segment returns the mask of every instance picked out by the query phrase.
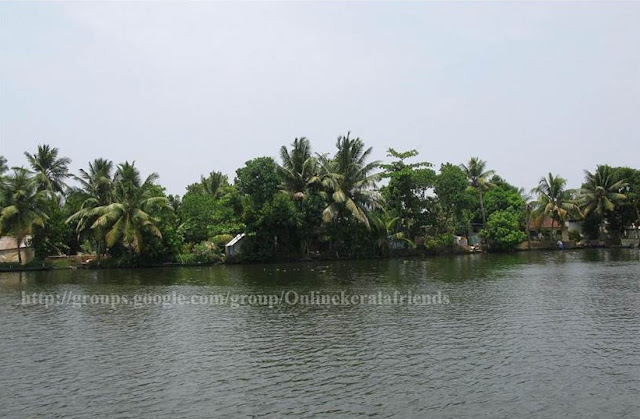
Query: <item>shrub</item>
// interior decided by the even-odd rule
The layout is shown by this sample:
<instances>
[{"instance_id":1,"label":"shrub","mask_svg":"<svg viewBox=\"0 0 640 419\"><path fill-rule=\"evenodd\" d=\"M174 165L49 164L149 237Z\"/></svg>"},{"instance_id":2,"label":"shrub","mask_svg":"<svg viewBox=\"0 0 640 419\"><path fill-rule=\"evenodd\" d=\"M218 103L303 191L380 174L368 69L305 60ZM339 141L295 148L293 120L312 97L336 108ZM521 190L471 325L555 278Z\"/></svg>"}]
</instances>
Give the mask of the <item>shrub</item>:
<instances>
[{"instance_id":1,"label":"shrub","mask_svg":"<svg viewBox=\"0 0 640 419\"><path fill-rule=\"evenodd\" d=\"M425 239L424 245L427 251L438 253L447 251L455 248L455 236L450 233L446 233L435 237L430 237Z\"/></svg>"},{"instance_id":2,"label":"shrub","mask_svg":"<svg viewBox=\"0 0 640 419\"><path fill-rule=\"evenodd\" d=\"M570 231L569 234L569 239L572 241L578 242L582 240L582 235L577 231Z\"/></svg>"},{"instance_id":3,"label":"shrub","mask_svg":"<svg viewBox=\"0 0 640 419\"><path fill-rule=\"evenodd\" d=\"M209 241L213 243L217 246L221 248L222 248L229 242L234 238L234 236L230 234L220 234L210 238L210 240Z\"/></svg>"},{"instance_id":4,"label":"shrub","mask_svg":"<svg viewBox=\"0 0 640 419\"><path fill-rule=\"evenodd\" d=\"M195 256L197 262L204 263L211 263L220 261L222 258L221 253L218 248L215 244L211 242L203 241L193 246L193 250L192 252Z\"/></svg>"},{"instance_id":5,"label":"shrub","mask_svg":"<svg viewBox=\"0 0 640 419\"><path fill-rule=\"evenodd\" d=\"M497 211L491 214L487 221L486 226L481 232L481 236L487 239L489 245L491 250L506 251L512 250L520 243L526 240L526 234L520 230L520 220L518 214L507 209L506 211Z\"/></svg>"}]
</instances>

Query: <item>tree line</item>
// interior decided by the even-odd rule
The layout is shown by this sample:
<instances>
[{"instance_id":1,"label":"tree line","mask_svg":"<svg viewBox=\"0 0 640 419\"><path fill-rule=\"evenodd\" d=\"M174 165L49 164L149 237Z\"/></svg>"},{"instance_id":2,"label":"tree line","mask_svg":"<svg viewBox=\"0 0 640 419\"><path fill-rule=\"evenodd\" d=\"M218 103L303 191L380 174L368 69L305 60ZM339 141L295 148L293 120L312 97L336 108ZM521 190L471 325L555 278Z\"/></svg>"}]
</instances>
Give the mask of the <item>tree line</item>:
<instances>
[{"instance_id":1,"label":"tree line","mask_svg":"<svg viewBox=\"0 0 640 419\"><path fill-rule=\"evenodd\" d=\"M334 153L315 153L308 138L296 138L290 146L281 146L279 162L268 156L251 159L238 169L232 183L225 174L213 171L187 187L183 196L167 195L154 172L144 177L132 161L118 164L99 157L73 175L69 169L71 160L49 145L39 145L33 154L25 151L26 165L9 168L6 159L0 155L0 235L14 236L19 243L30 237L39 259L54 255L83 253L96 255L105 263L129 266L170 262L186 264L223 261L225 244L240 232L247 235L238 259L245 261L294 260L313 257L340 258L386 257L392 254L456 252L456 236L479 239L486 250L509 251L530 239L528 226L550 218L552 231L558 225L564 240L570 239L564 221L581 220L585 237L570 237L576 240L620 237L627 226L640 226L640 170L599 164L593 172L587 171L580 189L568 189L564 178L551 173L541 178L538 186L528 193L513 185L488 168L486 162L474 156L463 164L444 163L436 171L431 163L418 160L418 152L388 149L388 162L371 161L372 148L349 134L337 138Z\"/></svg>"}]
</instances>

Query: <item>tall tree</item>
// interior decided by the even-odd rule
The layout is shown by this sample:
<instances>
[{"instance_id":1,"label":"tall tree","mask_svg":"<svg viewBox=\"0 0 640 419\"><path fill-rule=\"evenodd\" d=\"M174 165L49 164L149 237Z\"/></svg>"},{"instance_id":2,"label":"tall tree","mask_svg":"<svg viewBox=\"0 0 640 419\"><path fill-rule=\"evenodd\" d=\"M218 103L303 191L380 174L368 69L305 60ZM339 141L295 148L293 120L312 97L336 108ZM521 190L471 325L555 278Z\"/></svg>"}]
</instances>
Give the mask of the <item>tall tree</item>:
<instances>
[{"instance_id":1,"label":"tall tree","mask_svg":"<svg viewBox=\"0 0 640 419\"><path fill-rule=\"evenodd\" d=\"M80 192L87 196L95 199L98 205L105 205L111 202L113 187L113 162L109 160L101 158L97 158L93 162L89 162L89 170L79 169L80 176L73 176L81 184Z\"/></svg>"},{"instance_id":2,"label":"tall tree","mask_svg":"<svg viewBox=\"0 0 640 419\"><path fill-rule=\"evenodd\" d=\"M280 148L280 155L282 163L278 168L282 182L282 190L296 200L301 200L306 198L306 191L312 180L316 174L317 166L316 160L312 155L311 146L309 140L305 137L295 138L291 146L290 152L285 145Z\"/></svg>"},{"instance_id":3,"label":"tall tree","mask_svg":"<svg viewBox=\"0 0 640 419\"><path fill-rule=\"evenodd\" d=\"M227 176L220 172L213 171L206 177L201 177L200 183L202 186L204 194L210 195L216 198L220 196L224 187L228 185L228 180Z\"/></svg>"},{"instance_id":4,"label":"tall tree","mask_svg":"<svg viewBox=\"0 0 640 419\"><path fill-rule=\"evenodd\" d=\"M279 190L281 182L276 162L270 157L259 157L246 162L244 167L237 169L235 183L240 193L243 194L250 203L252 208L257 210L270 200Z\"/></svg>"},{"instance_id":5,"label":"tall tree","mask_svg":"<svg viewBox=\"0 0 640 419\"><path fill-rule=\"evenodd\" d=\"M70 175L68 166L72 161L66 157L58 157L59 151L57 148L53 148L46 144L37 146L37 152L33 154L26 152L24 153L31 168L35 172L35 176L38 183L38 190L43 190L48 191L52 198L57 194L64 194L66 187L65 181Z\"/></svg>"},{"instance_id":6,"label":"tall tree","mask_svg":"<svg viewBox=\"0 0 640 419\"><path fill-rule=\"evenodd\" d=\"M582 209L585 214L593 213L599 217L600 221L599 231L603 233L606 217L627 197L622 192L627 185L626 180L615 180L612 171L610 167L601 165L592 173L585 170L585 182L581 188L579 200Z\"/></svg>"},{"instance_id":7,"label":"tall tree","mask_svg":"<svg viewBox=\"0 0 640 419\"><path fill-rule=\"evenodd\" d=\"M88 234L92 234L96 244L98 256L106 249L105 235L101 228L91 228L99 216L95 208L106 206L112 203L113 195L113 165L112 161L105 159L99 158L89 163L89 170L79 169L80 176L75 176L76 180L80 183L80 188L73 189L72 194L77 195L82 202L78 211L73 214L67 219L67 223L75 223L76 227L76 234L79 240L84 240L84 236Z\"/></svg>"},{"instance_id":8,"label":"tall tree","mask_svg":"<svg viewBox=\"0 0 640 419\"><path fill-rule=\"evenodd\" d=\"M4 156L0 156L0 208L4 207L2 199L3 191L5 189L6 185L6 179L5 174L8 170L7 161L5 157Z\"/></svg>"},{"instance_id":9,"label":"tall tree","mask_svg":"<svg viewBox=\"0 0 640 419\"><path fill-rule=\"evenodd\" d=\"M93 209L97 218L91 227L103 229L106 233L105 237L107 246L111 247L118 243L122 244L127 248L137 254L141 252L143 245L143 233L147 231L161 239L161 234L156 224L156 220L150 213L155 209L159 209L163 207L171 209L167 197L159 195L159 188L154 184L159 175L152 173L143 181L134 163L125 162L119 165L114 177L113 203Z\"/></svg>"},{"instance_id":10,"label":"tall tree","mask_svg":"<svg viewBox=\"0 0 640 419\"><path fill-rule=\"evenodd\" d=\"M13 168L13 174L8 177L6 182L6 186L3 190L3 201L5 205L0 213L0 235L9 235L14 237L17 243L18 249L18 259L20 264L22 264L22 257L20 247L23 241L27 236L32 234L35 226L43 226L48 217L46 213L48 206L47 192L38 189L37 180L32 177L27 169L23 168Z\"/></svg>"},{"instance_id":11,"label":"tall tree","mask_svg":"<svg viewBox=\"0 0 640 419\"><path fill-rule=\"evenodd\" d=\"M375 190L376 183L380 177L380 173L373 173L381 164L377 161L366 163L372 151L371 147L366 149L363 141L359 138L351 139L349 133L345 136L340 136L336 142L337 151L332 160L323 155L319 155L320 174L319 178L326 191L330 204L323 210L323 221L328 222L337 219L348 213L368 228L370 228L370 223L367 215L368 211L372 210L381 206L381 198L377 190Z\"/></svg>"},{"instance_id":12,"label":"tall tree","mask_svg":"<svg viewBox=\"0 0 640 419\"><path fill-rule=\"evenodd\" d=\"M430 210L430 222L436 235L440 234L444 232L459 234L464 234L469 232L471 225L471 210L473 202L473 197L468 189L468 183L466 175L460 166L449 163L441 164L439 173L435 181L435 192L438 198L433 200Z\"/></svg>"},{"instance_id":13,"label":"tall tree","mask_svg":"<svg viewBox=\"0 0 640 419\"><path fill-rule=\"evenodd\" d=\"M381 177L389 179L389 183L382 188L382 195L385 200L386 207L392 217L399 217L397 222L408 237L414 237L419 234L421 226L425 224L424 216L427 203L427 191L434 186L436 175L430 162L418 162L410 163L406 161L417 156L418 152L414 150L399 152L390 147L387 156L395 158L391 163L380 165L385 170Z\"/></svg>"},{"instance_id":14,"label":"tall tree","mask_svg":"<svg viewBox=\"0 0 640 419\"><path fill-rule=\"evenodd\" d=\"M566 190L566 179L556 175L549 173L548 176L540 179L538 186L532 189L532 193L537 194L537 199L534 203L533 215L538 217L547 216L552 219L551 230L552 234L556 222L560 223L562 229L563 239L568 239L564 225L564 221L572 214L577 212L578 208L573 199L570 191Z\"/></svg>"},{"instance_id":15,"label":"tall tree","mask_svg":"<svg viewBox=\"0 0 640 419\"><path fill-rule=\"evenodd\" d=\"M476 157L472 157L466 165L462 164L460 165L467 177L470 191L474 191L478 194L481 213L482 216L483 226L486 225L487 218L484 206L484 195L488 190L494 186L490 179L494 174L494 170L486 170L486 162Z\"/></svg>"}]
</instances>

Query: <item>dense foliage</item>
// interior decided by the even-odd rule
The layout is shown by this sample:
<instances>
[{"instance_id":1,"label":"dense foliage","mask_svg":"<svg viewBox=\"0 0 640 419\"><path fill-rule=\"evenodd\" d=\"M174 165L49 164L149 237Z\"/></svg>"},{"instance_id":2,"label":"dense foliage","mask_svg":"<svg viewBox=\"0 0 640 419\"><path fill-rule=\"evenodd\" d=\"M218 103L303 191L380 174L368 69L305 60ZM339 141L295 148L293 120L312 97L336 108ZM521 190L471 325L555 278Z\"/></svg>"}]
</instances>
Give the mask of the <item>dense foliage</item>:
<instances>
[{"instance_id":1,"label":"dense foliage","mask_svg":"<svg viewBox=\"0 0 640 419\"><path fill-rule=\"evenodd\" d=\"M619 240L631 226L640 227L640 170L624 167L598 166L594 172L585 172L585 182L579 190L566 189L566 180L549 172L532 191L533 199L487 168L486 162L474 156L463 164L442 164L437 172L429 162L420 161L417 150L388 150L389 162L370 161L372 149L349 133L336 139L334 153L316 153L307 137L296 138L290 146L281 146L279 162L268 156L253 158L237 169L232 184L227 176L214 170L187 187L183 196L167 195L153 172L144 178L133 162L116 163L99 157L75 175L69 173L70 160L48 145L40 145L34 153L25 153L27 167L9 168L6 159L0 155L0 234L12 236L21 241L31 238L38 257L79 253L92 254L105 263L118 266L165 263L212 263L225 260L224 246L238 234L246 233L235 261L295 260L314 257L335 258L385 257L390 255L465 251L457 243L479 244L490 251L510 251L536 234L554 241L556 229L563 239ZM567 221L582 221L583 233L566 231Z\"/></svg>"}]
</instances>

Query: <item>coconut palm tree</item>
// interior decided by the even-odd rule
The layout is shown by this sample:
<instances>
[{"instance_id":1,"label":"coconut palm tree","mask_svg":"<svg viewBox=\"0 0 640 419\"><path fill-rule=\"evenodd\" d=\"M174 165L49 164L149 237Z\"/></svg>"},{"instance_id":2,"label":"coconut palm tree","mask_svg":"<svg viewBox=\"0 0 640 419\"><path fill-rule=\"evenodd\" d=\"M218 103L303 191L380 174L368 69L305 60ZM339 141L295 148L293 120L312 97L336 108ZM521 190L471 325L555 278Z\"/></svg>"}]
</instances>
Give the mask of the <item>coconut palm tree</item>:
<instances>
[{"instance_id":1,"label":"coconut palm tree","mask_svg":"<svg viewBox=\"0 0 640 419\"><path fill-rule=\"evenodd\" d=\"M283 163L277 167L282 180L282 190L289 195L295 200L301 200L305 199L305 192L317 173L317 161L312 155L310 142L306 137L295 138L291 146L290 152L285 145L280 148L280 156Z\"/></svg>"},{"instance_id":2,"label":"coconut palm tree","mask_svg":"<svg viewBox=\"0 0 640 419\"><path fill-rule=\"evenodd\" d=\"M372 216L371 219L376 237L376 244L382 256L384 257L388 256L390 248L390 242L402 242L412 248L416 247L415 243L406 237L405 233L398 231L400 217L393 217L385 211L384 212Z\"/></svg>"},{"instance_id":3,"label":"coconut palm tree","mask_svg":"<svg viewBox=\"0 0 640 419\"><path fill-rule=\"evenodd\" d=\"M371 153L372 148L365 149L364 142L360 138L351 139L349 132L346 136L340 136L336 143L337 151L333 159L329 159L326 155L319 155L318 161L320 174L317 178L325 189L324 193L330 202L323 212L323 221L328 222L342 217L345 213L349 213L369 228L370 224L367 212L381 206L381 198L375 187L381 174L372 172L381 165L378 161L366 162Z\"/></svg>"},{"instance_id":4,"label":"coconut palm tree","mask_svg":"<svg viewBox=\"0 0 640 419\"><path fill-rule=\"evenodd\" d=\"M104 229L106 244L110 247L120 243L137 254L141 252L143 245L143 233L147 231L156 236L161 237L156 221L150 213L153 209L165 207L170 208L167 197L158 195L158 188L154 183L158 177L154 172L143 181L133 163L126 162L118 166L114 179L113 202L93 209L93 213L97 218L90 228L95 229Z\"/></svg>"},{"instance_id":5,"label":"coconut palm tree","mask_svg":"<svg viewBox=\"0 0 640 419\"><path fill-rule=\"evenodd\" d=\"M565 189L567 180L557 175L549 173L548 176L540 179L538 186L532 189L532 193L537 194L537 200L533 202L534 209L531 216L538 217L546 216L552 219L551 230L552 232L557 221L562 227L563 240L568 239L564 225L564 221L572 214L580 212L572 197L571 191Z\"/></svg>"},{"instance_id":6,"label":"coconut palm tree","mask_svg":"<svg viewBox=\"0 0 640 419\"><path fill-rule=\"evenodd\" d=\"M105 205L111 202L113 183L113 162L107 159L97 158L93 162L89 162L89 170L79 169L80 176L73 176L80 183L81 187L79 191L86 196L94 199L98 205Z\"/></svg>"},{"instance_id":7,"label":"coconut palm tree","mask_svg":"<svg viewBox=\"0 0 640 419\"><path fill-rule=\"evenodd\" d=\"M227 176L219 172L212 171L207 177L201 177L201 183L204 193L215 197L219 197L221 193L224 186L228 185L228 180Z\"/></svg>"},{"instance_id":8,"label":"coconut palm tree","mask_svg":"<svg viewBox=\"0 0 640 419\"><path fill-rule=\"evenodd\" d=\"M57 148L53 148L45 144L43 145L38 145L37 152L33 154L26 152L24 153L30 166L35 173L38 184L38 190L44 190L48 192L52 198L58 193L63 194L66 188L65 180L70 176L68 166L72 161L66 157L58 157L59 152Z\"/></svg>"},{"instance_id":9,"label":"coconut palm tree","mask_svg":"<svg viewBox=\"0 0 640 419\"><path fill-rule=\"evenodd\" d=\"M24 168L13 168L13 174L6 179L6 185L3 191L2 201L5 205L0 212L0 235L9 235L14 237L18 246L18 261L22 265L22 259L20 247L24 239L29 235L33 234L33 230L35 226L39 226L44 227L44 224L47 219L46 211L48 207L47 191L38 190L38 180L30 176L30 172Z\"/></svg>"},{"instance_id":10,"label":"coconut palm tree","mask_svg":"<svg viewBox=\"0 0 640 419\"><path fill-rule=\"evenodd\" d=\"M83 200L79 210L67 219L66 223L76 223L76 233L80 242L87 233L92 233L97 247L97 252L100 257L105 247L104 238L104 234L99 228L91 229L98 216L95 209L99 207L111 204L113 195L113 163L109 160L99 158L89 163L89 170L79 169L80 175L74 178L82 185L72 191L81 196Z\"/></svg>"},{"instance_id":11,"label":"coconut palm tree","mask_svg":"<svg viewBox=\"0 0 640 419\"><path fill-rule=\"evenodd\" d=\"M466 165L462 164L460 166L466 174L469 184L468 189L470 192L474 192L478 194L481 213L483 222L483 226L486 225L486 212L484 206L484 194L495 185L489 179L496 173L492 170L486 170L486 162L476 157L472 157Z\"/></svg>"},{"instance_id":12,"label":"coconut palm tree","mask_svg":"<svg viewBox=\"0 0 640 419\"><path fill-rule=\"evenodd\" d=\"M6 181L5 174L8 170L7 161L5 157L4 156L0 156L0 208L4 207L3 206L2 195L4 190L6 186Z\"/></svg>"},{"instance_id":13,"label":"coconut palm tree","mask_svg":"<svg viewBox=\"0 0 640 419\"><path fill-rule=\"evenodd\" d=\"M611 171L609 166L598 166L594 173L585 170L585 183L580 191L579 202L584 214L595 213L600 219L599 231L603 233L606 214L613 211L620 202L626 199L626 195L620 192L628 185L625 180L614 181Z\"/></svg>"}]
</instances>

